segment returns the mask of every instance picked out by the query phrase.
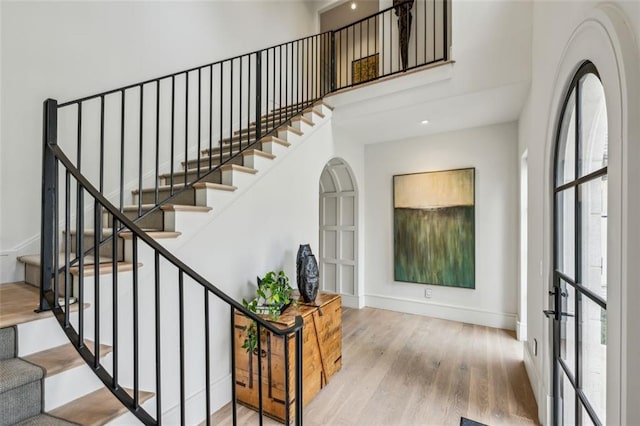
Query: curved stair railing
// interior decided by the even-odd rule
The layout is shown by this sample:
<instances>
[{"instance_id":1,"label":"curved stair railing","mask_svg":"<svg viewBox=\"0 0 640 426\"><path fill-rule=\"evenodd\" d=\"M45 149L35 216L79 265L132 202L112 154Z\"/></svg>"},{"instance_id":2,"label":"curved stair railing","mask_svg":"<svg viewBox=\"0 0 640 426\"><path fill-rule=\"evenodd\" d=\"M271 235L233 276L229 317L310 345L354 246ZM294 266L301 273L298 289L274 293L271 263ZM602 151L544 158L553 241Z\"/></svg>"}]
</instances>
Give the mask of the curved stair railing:
<instances>
[{"instance_id":1,"label":"curved stair railing","mask_svg":"<svg viewBox=\"0 0 640 426\"><path fill-rule=\"evenodd\" d=\"M277 138L301 113L327 94L419 67L448 60L449 0L408 0L348 26L213 63L62 103L49 99L44 102L40 310L53 310L65 333L94 372L124 405L145 424L162 424L163 400L177 400L182 425L189 419L185 395L192 385L207 390L202 414L209 425L211 410L211 304L219 304L230 310L231 392L234 425L236 421L234 319L236 311L256 321L257 327L285 340L285 366L294 358L294 371L285 370L285 419L302 425L302 319L297 317L295 325L283 330L249 311L189 267L150 236L152 216L167 204L196 204L194 183L207 182L224 186L221 171L229 165L241 165L244 152L259 148L266 138ZM162 328L174 327L179 348L177 357L162 342ZM184 369L200 361L206 374L200 384L189 383ZM184 330L195 316L203 334L201 342L186 342ZM112 359L102 359L98 348L103 342L113 346ZM141 408L150 391L155 397L155 414ZM151 264L148 280L141 279L141 264ZM257 374L262 385L262 357L257 356ZM74 314L69 308L76 298L81 308ZM260 384L259 413L263 416L262 388ZM289 341L294 341L294 354L289 354Z\"/></svg>"}]
</instances>

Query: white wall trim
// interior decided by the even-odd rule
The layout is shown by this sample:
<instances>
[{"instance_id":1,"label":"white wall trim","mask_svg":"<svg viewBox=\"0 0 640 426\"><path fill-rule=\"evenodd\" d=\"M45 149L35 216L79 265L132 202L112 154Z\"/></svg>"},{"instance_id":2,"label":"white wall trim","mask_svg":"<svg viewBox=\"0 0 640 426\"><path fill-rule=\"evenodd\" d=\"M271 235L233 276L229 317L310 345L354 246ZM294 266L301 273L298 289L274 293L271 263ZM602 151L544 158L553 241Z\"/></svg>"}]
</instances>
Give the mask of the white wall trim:
<instances>
[{"instance_id":1,"label":"white wall trim","mask_svg":"<svg viewBox=\"0 0 640 426\"><path fill-rule=\"evenodd\" d=\"M231 401L231 373L211 383L210 385L211 405L211 415ZM201 413L205 411L201 408L205 406L206 393L204 388L199 391L186 398L186 412L188 416L191 413ZM179 404L163 412L163 423L170 424L180 424L180 407ZM202 418L186 418L186 424L195 424L205 420Z\"/></svg>"},{"instance_id":2,"label":"white wall trim","mask_svg":"<svg viewBox=\"0 0 640 426\"><path fill-rule=\"evenodd\" d=\"M496 312L456 305L413 300L408 298L371 294L365 295L365 305L369 307L392 310L406 313L429 316L444 319L504 329L515 330L516 326L516 314L512 313Z\"/></svg>"},{"instance_id":3,"label":"white wall trim","mask_svg":"<svg viewBox=\"0 0 640 426\"><path fill-rule=\"evenodd\" d=\"M527 326L526 322L518 321L516 323L516 332L517 340L520 341L526 341L527 339Z\"/></svg>"},{"instance_id":4,"label":"white wall trim","mask_svg":"<svg viewBox=\"0 0 640 426\"><path fill-rule=\"evenodd\" d=\"M350 308L361 309L365 306L365 302L364 298L359 296L353 295L341 294L342 302L342 306Z\"/></svg>"}]
</instances>

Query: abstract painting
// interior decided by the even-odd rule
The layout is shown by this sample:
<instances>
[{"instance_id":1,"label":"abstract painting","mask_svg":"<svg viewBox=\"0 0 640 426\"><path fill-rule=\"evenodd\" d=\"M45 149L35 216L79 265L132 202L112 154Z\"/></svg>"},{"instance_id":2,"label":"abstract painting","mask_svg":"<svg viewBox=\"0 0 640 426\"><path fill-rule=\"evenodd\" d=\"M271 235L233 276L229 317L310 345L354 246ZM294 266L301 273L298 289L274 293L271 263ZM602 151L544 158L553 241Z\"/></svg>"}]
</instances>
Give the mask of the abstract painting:
<instances>
[{"instance_id":1,"label":"abstract painting","mask_svg":"<svg viewBox=\"0 0 640 426\"><path fill-rule=\"evenodd\" d=\"M400 175L393 176L394 204L394 277L396 281L439 285L475 289L475 168Z\"/></svg>"}]
</instances>

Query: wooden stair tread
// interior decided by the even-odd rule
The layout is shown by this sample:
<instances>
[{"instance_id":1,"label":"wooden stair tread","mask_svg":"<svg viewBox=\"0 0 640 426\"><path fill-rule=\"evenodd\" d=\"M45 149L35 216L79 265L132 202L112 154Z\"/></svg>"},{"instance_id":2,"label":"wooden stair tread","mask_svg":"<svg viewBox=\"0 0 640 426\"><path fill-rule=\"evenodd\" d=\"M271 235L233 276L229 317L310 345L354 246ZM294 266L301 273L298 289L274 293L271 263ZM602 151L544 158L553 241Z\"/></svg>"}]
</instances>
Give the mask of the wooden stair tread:
<instances>
[{"instance_id":1,"label":"wooden stair tread","mask_svg":"<svg viewBox=\"0 0 640 426\"><path fill-rule=\"evenodd\" d=\"M71 342L62 345L29 355L21 358L27 361L39 366L45 370L45 376L49 377L85 364L85 362ZM103 358L112 351L112 347L104 344L100 346L100 354ZM94 347L94 342L86 340L85 345L93 351Z\"/></svg>"},{"instance_id":2,"label":"wooden stair tread","mask_svg":"<svg viewBox=\"0 0 640 426\"><path fill-rule=\"evenodd\" d=\"M255 174L259 171L258 170L251 168L234 164L226 164L220 167L220 169L224 172L225 171L233 170L234 171L238 171L251 174Z\"/></svg>"},{"instance_id":3,"label":"wooden stair tread","mask_svg":"<svg viewBox=\"0 0 640 426\"><path fill-rule=\"evenodd\" d=\"M193 188L198 189L210 189L226 191L232 192L238 189L237 188L237 187L231 185L227 185L215 183L207 182L197 182L199 183L194 183Z\"/></svg>"},{"instance_id":4,"label":"wooden stair tread","mask_svg":"<svg viewBox=\"0 0 640 426\"><path fill-rule=\"evenodd\" d=\"M174 190L181 190L184 186L185 188L185 184L181 183L175 183L173 186ZM159 191L169 190L171 189L171 185L159 185L158 188ZM155 192L155 187L150 187L152 188L143 188L142 191L144 193ZM132 194L136 195L139 193L139 189L132 189Z\"/></svg>"},{"instance_id":5,"label":"wooden stair tread","mask_svg":"<svg viewBox=\"0 0 640 426\"><path fill-rule=\"evenodd\" d=\"M179 237L181 234L181 232L168 231L158 230L149 230L144 232L154 239L171 239ZM126 240L133 238L133 233L128 231L120 232L120 237Z\"/></svg>"},{"instance_id":6,"label":"wooden stair tread","mask_svg":"<svg viewBox=\"0 0 640 426\"><path fill-rule=\"evenodd\" d=\"M263 143L272 142L279 144L283 146L288 147L291 145L290 143L284 140L274 136L270 136L268 137L263 139L262 141Z\"/></svg>"},{"instance_id":7,"label":"wooden stair tread","mask_svg":"<svg viewBox=\"0 0 640 426\"><path fill-rule=\"evenodd\" d=\"M275 159L276 157L275 155L259 150L255 149L252 149L245 151L241 154L244 156L254 155L257 156L269 159Z\"/></svg>"},{"instance_id":8,"label":"wooden stair tread","mask_svg":"<svg viewBox=\"0 0 640 426\"><path fill-rule=\"evenodd\" d=\"M312 106L312 107L307 108L302 112L306 114L309 113L313 113L317 115L322 118L325 118L325 115L321 111L317 109Z\"/></svg>"},{"instance_id":9,"label":"wooden stair tread","mask_svg":"<svg viewBox=\"0 0 640 426\"><path fill-rule=\"evenodd\" d=\"M206 213L212 210L212 207L204 206L189 205L171 204L161 205L160 209L164 211L172 211L195 212L201 212Z\"/></svg>"},{"instance_id":10,"label":"wooden stair tread","mask_svg":"<svg viewBox=\"0 0 640 426\"><path fill-rule=\"evenodd\" d=\"M126 272L134 270L134 264L131 262L118 261L117 264L117 272ZM112 261L107 263L99 263L99 275L105 275L113 273L113 265ZM83 276L86 277L95 276L95 269L94 265L89 265L85 264L84 267ZM80 273L80 266L74 266L70 268L70 273L75 276L78 276ZM144 265L142 263L138 263L138 269Z\"/></svg>"},{"instance_id":11,"label":"wooden stair tread","mask_svg":"<svg viewBox=\"0 0 640 426\"><path fill-rule=\"evenodd\" d=\"M24 282L0 284L0 328L11 326L45 318L53 317L52 311L36 313L34 310L39 307L39 288ZM70 311L75 313L78 309L78 303L70 305ZM84 309L88 308L90 304L84 303Z\"/></svg>"},{"instance_id":12,"label":"wooden stair tread","mask_svg":"<svg viewBox=\"0 0 640 426\"><path fill-rule=\"evenodd\" d=\"M309 125L311 126L315 126L315 123L310 119L302 115L301 115L294 117L291 121L293 122L300 121L304 122Z\"/></svg>"},{"instance_id":13,"label":"wooden stair tread","mask_svg":"<svg viewBox=\"0 0 640 426\"><path fill-rule=\"evenodd\" d=\"M49 412L51 415L86 426L96 426L103 425L115 419L129 410L105 387L68 403ZM150 392L140 391L139 396L140 403L143 403L155 395ZM132 394L131 389L126 389L127 393Z\"/></svg>"},{"instance_id":14,"label":"wooden stair tread","mask_svg":"<svg viewBox=\"0 0 640 426\"><path fill-rule=\"evenodd\" d=\"M19 256L18 261L28 265L40 267L40 254L35 254L33 255L29 255ZM84 265L94 265L94 256L90 255L84 256ZM58 254L59 258L59 265L63 267L65 260L65 253L62 252ZM101 256L99 258L99 263L108 263L112 262L112 258ZM76 253L70 252L70 258L72 259L76 257Z\"/></svg>"}]
</instances>

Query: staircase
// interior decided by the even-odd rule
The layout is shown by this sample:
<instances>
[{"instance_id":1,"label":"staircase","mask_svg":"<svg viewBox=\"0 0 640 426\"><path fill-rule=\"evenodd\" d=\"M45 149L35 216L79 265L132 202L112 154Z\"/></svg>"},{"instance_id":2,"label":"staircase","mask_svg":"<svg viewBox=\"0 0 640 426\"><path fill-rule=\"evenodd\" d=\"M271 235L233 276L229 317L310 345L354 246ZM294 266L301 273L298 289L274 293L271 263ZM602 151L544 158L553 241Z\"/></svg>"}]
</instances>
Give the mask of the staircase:
<instances>
[{"instance_id":1,"label":"staircase","mask_svg":"<svg viewBox=\"0 0 640 426\"><path fill-rule=\"evenodd\" d=\"M3 408L17 406L22 410L4 424L70 424L97 425L108 424L129 424L138 420L99 381L57 324L50 312L37 313L41 272L39 255L29 255L18 258L25 265L25 282L0 285L0 338L3 343L2 380L0 402ZM215 150L204 149L200 158L181 163L180 170L158 176L161 184L158 188L161 200L170 197L172 178L174 191L186 182L193 185L172 202L165 204L140 219L137 223L155 240L177 240L184 234L194 234L205 220L223 209L265 173L279 158L284 157L292 144L302 144L313 131L330 117L331 108L320 100L286 123L278 127L276 134L254 142L241 156L230 158L229 150L238 140L227 139ZM104 226L100 238L107 243L100 245L97 266L93 255L83 256L82 275L80 266L70 267L72 294L77 295L82 284L85 288L83 310L86 317L95 315L92 306L94 296L90 296L92 282L81 283L96 275L96 265L103 285L109 280L114 262L114 243L106 240L112 236L113 216L104 212L103 221ZM132 232L119 232L116 257L118 281L123 281L135 269L143 270L145 266L138 262L138 268L130 261L131 255L127 247L132 237ZM123 207L123 214L132 219L138 219L140 208L143 213L154 209L155 187L132 191L132 204ZM70 257L75 257L81 238L84 252L93 250L96 235L94 229L87 229L79 237L76 230L70 230ZM216 173L212 173L197 182L199 164L221 161L231 160ZM102 343L99 347L99 357L105 369L113 371L112 346ZM142 406L153 410L155 402L154 391L141 391L140 398ZM79 303L70 305L71 322L77 324ZM17 347L16 330L25 344L17 352L4 349ZM272 121L282 111L276 110L263 117L263 122ZM255 136L255 123L251 126L236 133ZM43 329L49 330L53 338L41 339ZM8 384L16 375L23 380L4 386L5 376ZM96 343L85 338L85 347L93 349ZM59 264L64 263L64 250L59 256ZM63 288L65 277L63 273L59 278Z\"/></svg>"},{"instance_id":2,"label":"staircase","mask_svg":"<svg viewBox=\"0 0 640 426\"><path fill-rule=\"evenodd\" d=\"M302 317L287 329L279 328L247 309L176 256L179 249L245 193L273 166L331 118L331 109L321 101L327 94L426 65L448 61L448 0L436 0L427 14L427 2L415 2L415 49L405 44L399 50L397 35L392 29L400 12L409 18L414 1L408 0L348 26L213 63L63 103L47 98L43 110L43 143L41 253L18 258L25 266L25 282L0 285L0 331L3 341L0 389L1 425L26 421L30 424L162 424L210 424L213 411L230 402L234 425L237 420L233 317L237 311L256 322L258 335L265 328L286 346L282 365L294 365L283 389L286 423L302 424ZM270 382L271 369L259 356L248 354L257 366L254 383ZM218 370L231 377L211 377Z\"/></svg>"}]
</instances>

